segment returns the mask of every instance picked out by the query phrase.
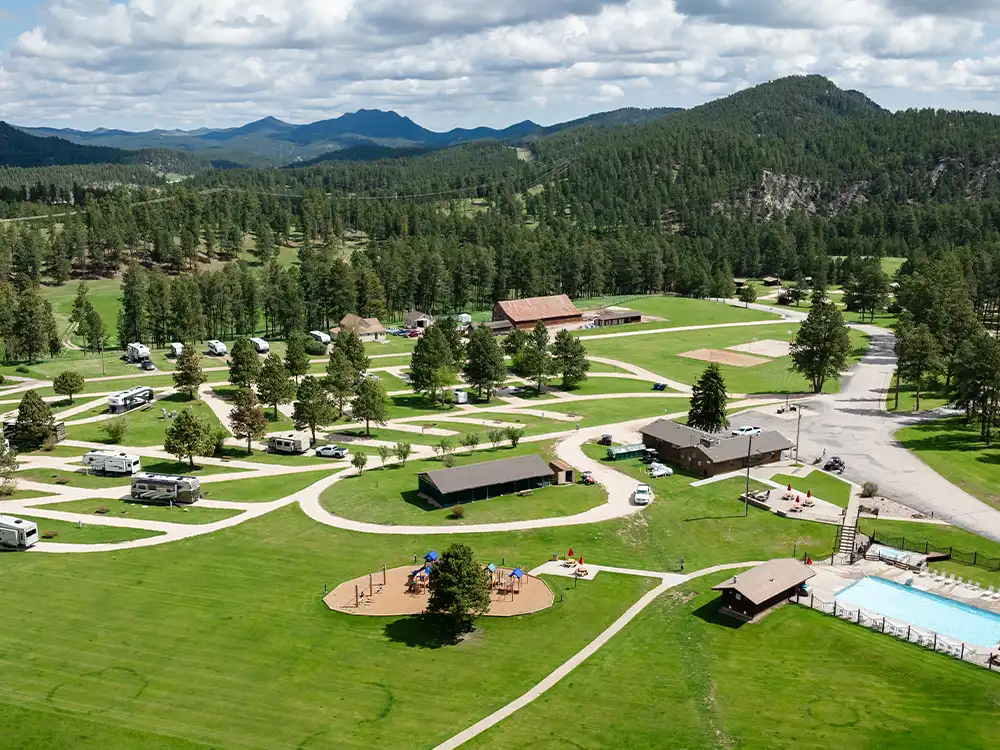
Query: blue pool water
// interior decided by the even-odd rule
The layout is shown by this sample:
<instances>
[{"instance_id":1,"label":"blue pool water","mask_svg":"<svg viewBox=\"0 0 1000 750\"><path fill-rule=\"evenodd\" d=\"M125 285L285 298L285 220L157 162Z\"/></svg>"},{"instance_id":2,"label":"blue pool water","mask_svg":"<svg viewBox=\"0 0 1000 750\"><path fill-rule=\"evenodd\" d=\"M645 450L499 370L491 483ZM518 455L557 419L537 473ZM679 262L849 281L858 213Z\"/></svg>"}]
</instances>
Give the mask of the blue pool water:
<instances>
[{"instance_id":1,"label":"blue pool water","mask_svg":"<svg viewBox=\"0 0 1000 750\"><path fill-rule=\"evenodd\" d=\"M978 646L991 647L1000 642L1000 615L972 606L879 578L864 578L837 592L835 599L841 604L860 608L883 615L888 618L903 621L917 627Z\"/></svg>"}]
</instances>

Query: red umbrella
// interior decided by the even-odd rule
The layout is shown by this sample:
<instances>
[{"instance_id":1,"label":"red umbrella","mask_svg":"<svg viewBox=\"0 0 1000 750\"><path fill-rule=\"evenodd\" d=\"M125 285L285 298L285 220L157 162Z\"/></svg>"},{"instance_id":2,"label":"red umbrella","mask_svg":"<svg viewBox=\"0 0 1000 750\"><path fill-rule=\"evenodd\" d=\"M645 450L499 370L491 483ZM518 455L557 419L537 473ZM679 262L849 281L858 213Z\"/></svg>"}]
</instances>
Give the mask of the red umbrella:
<instances>
[{"instance_id":1,"label":"red umbrella","mask_svg":"<svg viewBox=\"0 0 1000 750\"><path fill-rule=\"evenodd\" d=\"M573 548L569 548L568 553L568 557L572 558L575 557Z\"/></svg>"},{"instance_id":2,"label":"red umbrella","mask_svg":"<svg viewBox=\"0 0 1000 750\"><path fill-rule=\"evenodd\" d=\"M811 489L809 490L807 490L807 497L810 498L811 498Z\"/></svg>"},{"instance_id":3,"label":"red umbrella","mask_svg":"<svg viewBox=\"0 0 1000 750\"><path fill-rule=\"evenodd\" d=\"M579 560L579 564L582 565L584 564L584 558L582 555Z\"/></svg>"},{"instance_id":4,"label":"red umbrella","mask_svg":"<svg viewBox=\"0 0 1000 750\"><path fill-rule=\"evenodd\" d=\"M789 493L792 489L792 486L790 482L787 486L787 491L789 491Z\"/></svg>"}]
</instances>

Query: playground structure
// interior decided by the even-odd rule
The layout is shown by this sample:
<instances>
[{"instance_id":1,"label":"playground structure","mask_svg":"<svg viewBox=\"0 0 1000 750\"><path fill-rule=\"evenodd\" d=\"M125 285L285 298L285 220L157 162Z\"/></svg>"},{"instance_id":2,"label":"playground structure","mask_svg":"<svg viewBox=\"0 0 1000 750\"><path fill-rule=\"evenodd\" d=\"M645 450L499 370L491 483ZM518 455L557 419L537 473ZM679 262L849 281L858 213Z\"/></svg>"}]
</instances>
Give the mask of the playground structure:
<instances>
[{"instance_id":1,"label":"playground structure","mask_svg":"<svg viewBox=\"0 0 1000 750\"><path fill-rule=\"evenodd\" d=\"M385 616L419 615L425 612L429 599L429 585L431 567L437 559L437 552L431 551L418 566L410 565L389 569L385 566L380 570L342 583L324 597L325 604L332 610L352 615ZM555 599L552 591L543 580L527 573L520 567L510 568L489 563L483 567L484 575L488 578L491 592L491 604L486 616L514 616L530 614L550 607Z\"/></svg>"}]
</instances>

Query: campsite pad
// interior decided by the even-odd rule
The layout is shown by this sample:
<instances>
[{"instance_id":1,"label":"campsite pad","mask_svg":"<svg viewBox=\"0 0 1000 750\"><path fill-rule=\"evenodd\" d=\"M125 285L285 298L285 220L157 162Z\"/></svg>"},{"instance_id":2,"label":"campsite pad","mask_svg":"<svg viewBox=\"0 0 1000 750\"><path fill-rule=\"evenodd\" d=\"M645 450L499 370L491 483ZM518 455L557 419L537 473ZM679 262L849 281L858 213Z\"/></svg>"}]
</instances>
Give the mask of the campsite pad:
<instances>
[{"instance_id":1,"label":"campsite pad","mask_svg":"<svg viewBox=\"0 0 1000 750\"><path fill-rule=\"evenodd\" d=\"M355 615L386 616L414 615L423 613L427 606L429 595L425 588L422 593L408 593L408 583L410 571L420 569L422 563L386 570L386 583L378 593L383 574L380 570L371 575L373 596L369 597L369 576L365 575L341 584L323 599L331 610ZM555 597L544 580L524 573L519 589L513 594L500 594L495 588L491 592L491 604L487 616L512 616L529 614L551 607ZM365 593L364 602L360 607L355 605L355 585ZM510 568L498 570L503 581L509 581Z\"/></svg>"},{"instance_id":2,"label":"campsite pad","mask_svg":"<svg viewBox=\"0 0 1000 750\"><path fill-rule=\"evenodd\" d=\"M728 350L766 357L775 358L789 355L791 346L790 342L770 339L765 339L750 343L731 346L727 348Z\"/></svg>"},{"instance_id":3,"label":"campsite pad","mask_svg":"<svg viewBox=\"0 0 1000 750\"><path fill-rule=\"evenodd\" d=\"M698 349L678 354L677 356L739 367L751 367L769 362L770 360L758 357L747 355L725 350L711 349Z\"/></svg>"}]
</instances>

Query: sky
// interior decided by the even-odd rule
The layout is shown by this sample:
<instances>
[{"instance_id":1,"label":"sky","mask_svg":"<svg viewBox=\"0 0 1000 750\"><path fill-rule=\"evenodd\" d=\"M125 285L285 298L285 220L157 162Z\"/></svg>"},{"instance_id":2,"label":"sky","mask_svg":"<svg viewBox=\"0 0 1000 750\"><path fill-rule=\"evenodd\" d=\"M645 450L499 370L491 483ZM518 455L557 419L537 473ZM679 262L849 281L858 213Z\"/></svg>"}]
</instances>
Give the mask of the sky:
<instances>
[{"instance_id":1,"label":"sky","mask_svg":"<svg viewBox=\"0 0 1000 750\"><path fill-rule=\"evenodd\" d=\"M502 127L527 118L546 125L617 107L692 106L761 82L793 74L823 74L842 87L860 89L887 108L932 107L1000 112L1000 0L505 0L501 3L470 0L0 0L0 118L21 125L121 129L229 127L270 115L301 124L364 108L393 109L434 130L483 125Z\"/></svg>"}]
</instances>

